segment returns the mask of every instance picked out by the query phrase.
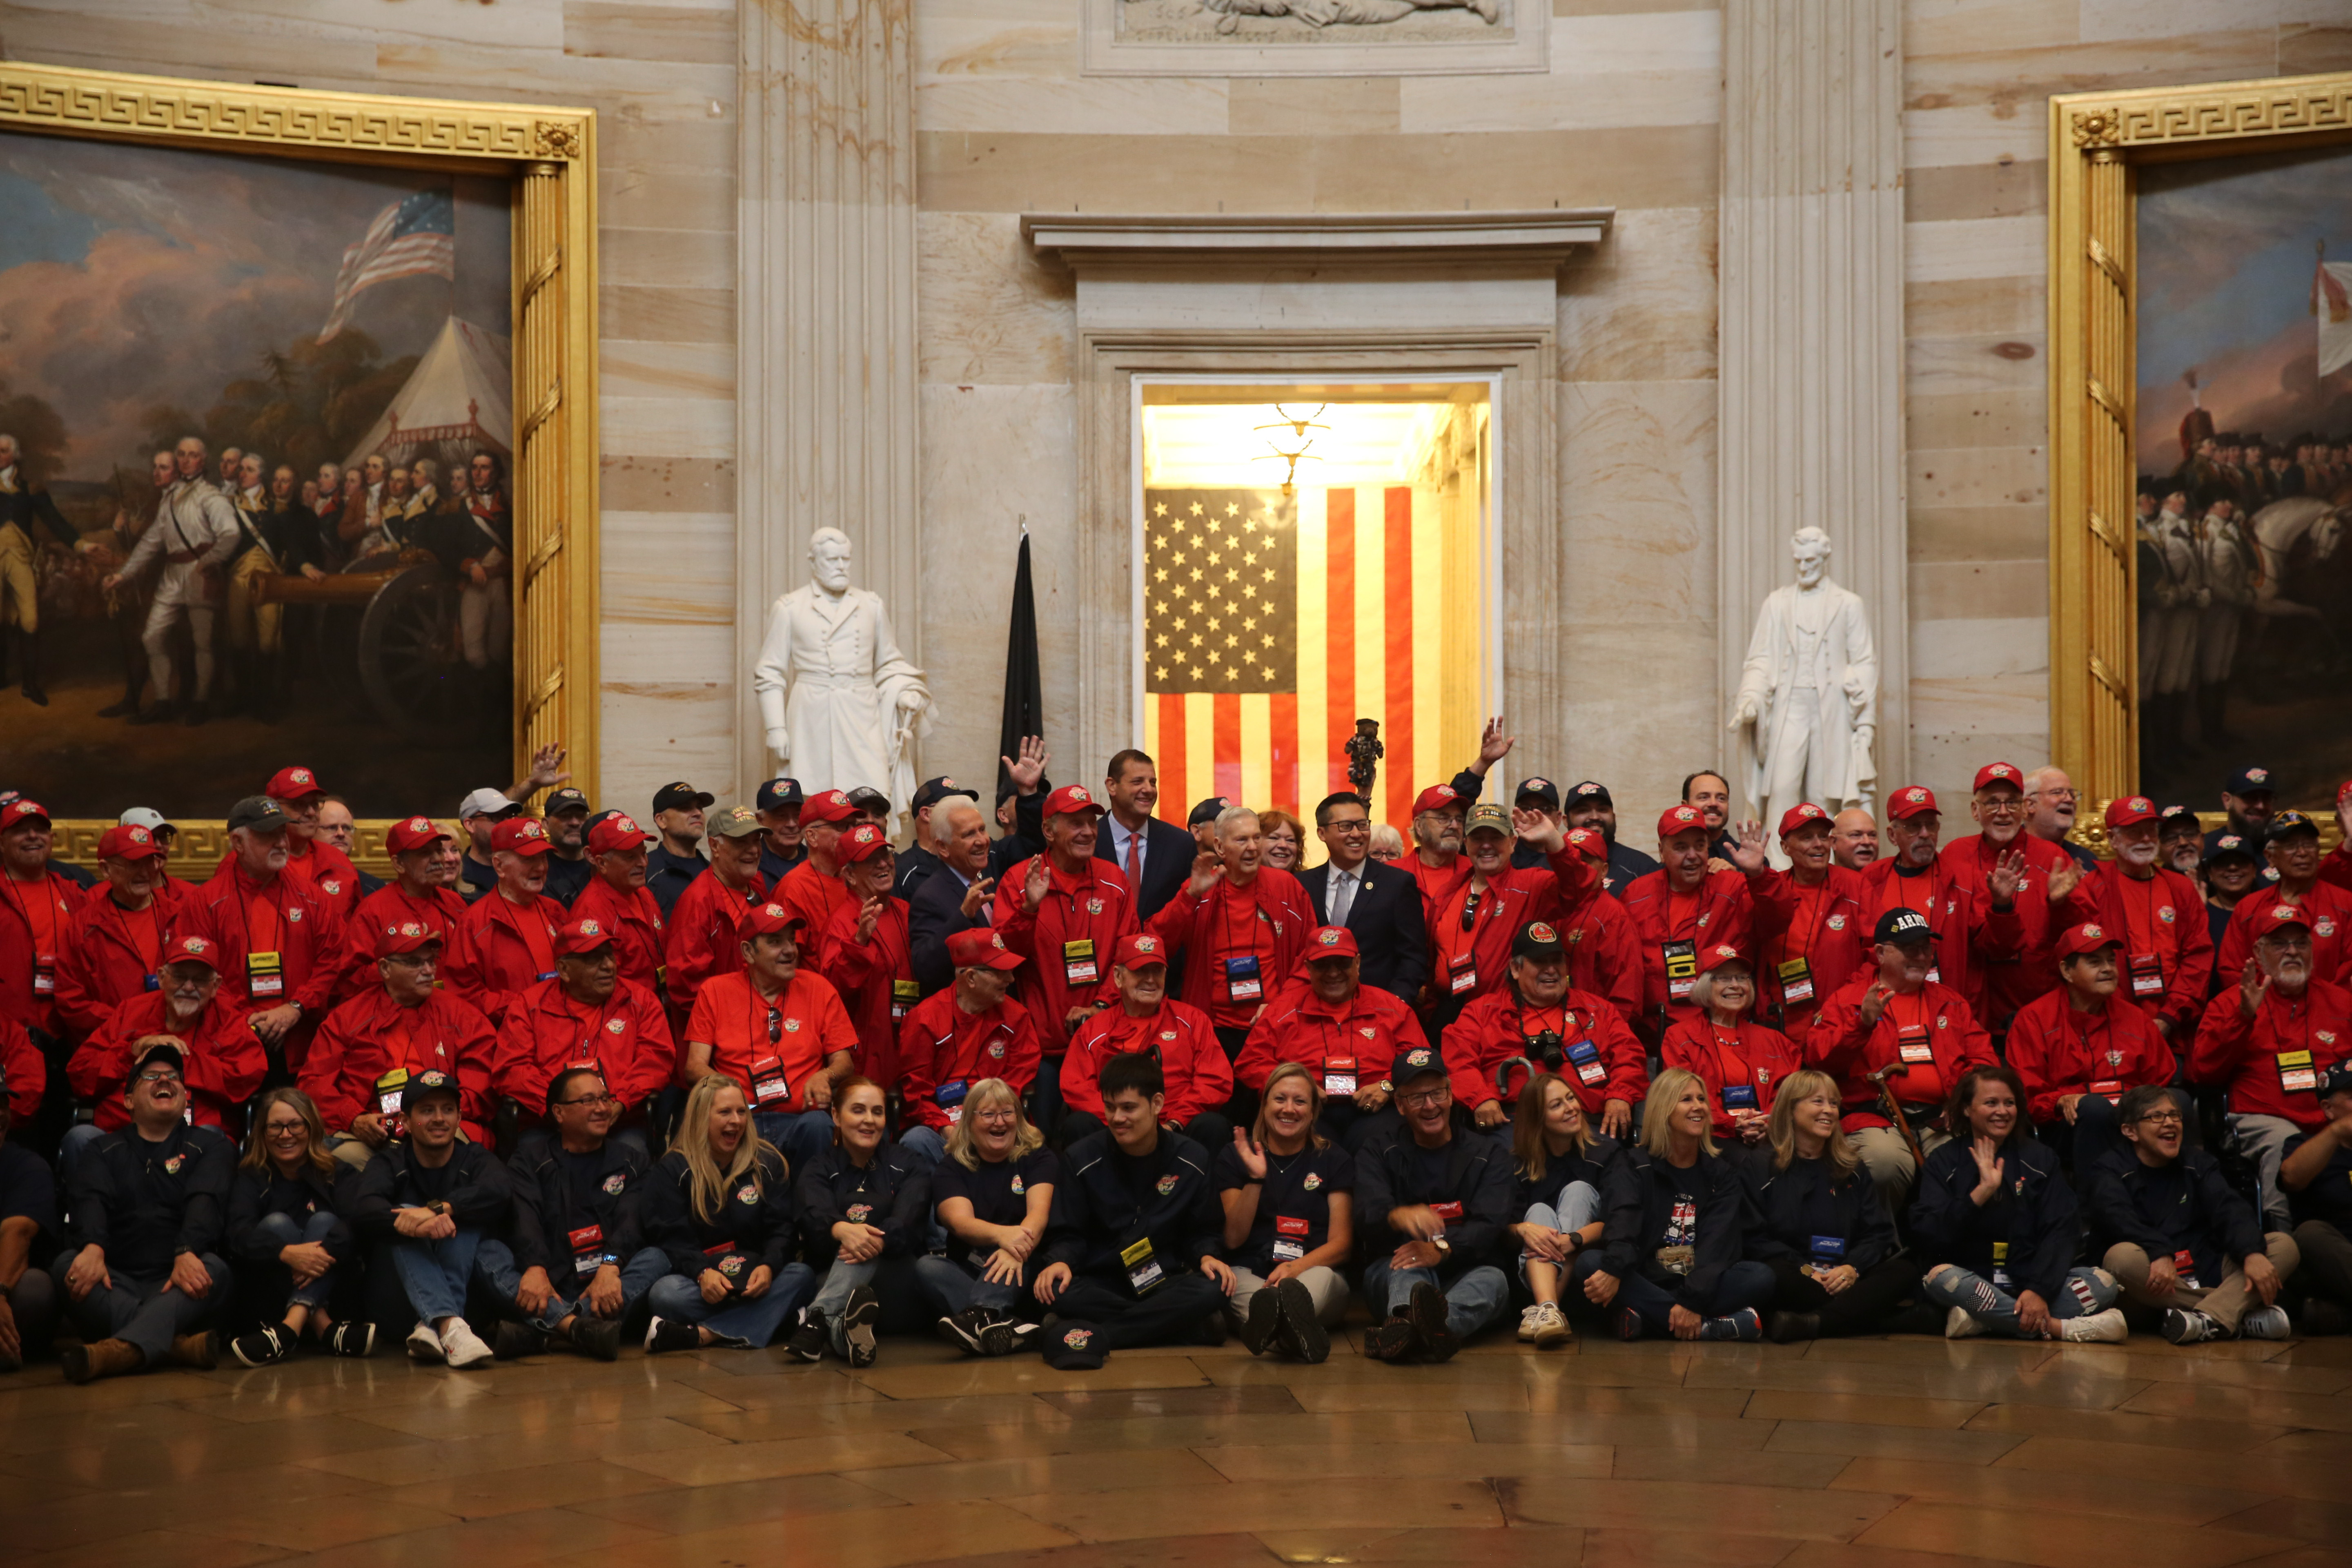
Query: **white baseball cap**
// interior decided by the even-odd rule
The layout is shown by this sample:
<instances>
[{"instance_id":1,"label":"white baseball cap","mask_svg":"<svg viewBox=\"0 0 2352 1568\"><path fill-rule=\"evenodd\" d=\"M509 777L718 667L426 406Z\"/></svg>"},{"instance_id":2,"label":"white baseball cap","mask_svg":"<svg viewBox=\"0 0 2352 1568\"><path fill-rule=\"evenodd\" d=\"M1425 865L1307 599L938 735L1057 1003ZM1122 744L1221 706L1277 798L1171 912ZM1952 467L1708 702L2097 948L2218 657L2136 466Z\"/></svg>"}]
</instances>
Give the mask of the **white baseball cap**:
<instances>
[{"instance_id":1,"label":"white baseball cap","mask_svg":"<svg viewBox=\"0 0 2352 1568\"><path fill-rule=\"evenodd\" d=\"M486 787L474 790L465 797L457 814L460 822L482 816L495 816L515 809L515 803L495 789Z\"/></svg>"},{"instance_id":2,"label":"white baseball cap","mask_svg":"<svg viewBox=\"0 0 2352 1568\"><path fill-rule=\"evenodd\" d=\"M123 812L118 820L120 826L142 827L152 831L173 827L172 824L156 809L146 807L133 807Z\"/></svg>"}]
</instances>

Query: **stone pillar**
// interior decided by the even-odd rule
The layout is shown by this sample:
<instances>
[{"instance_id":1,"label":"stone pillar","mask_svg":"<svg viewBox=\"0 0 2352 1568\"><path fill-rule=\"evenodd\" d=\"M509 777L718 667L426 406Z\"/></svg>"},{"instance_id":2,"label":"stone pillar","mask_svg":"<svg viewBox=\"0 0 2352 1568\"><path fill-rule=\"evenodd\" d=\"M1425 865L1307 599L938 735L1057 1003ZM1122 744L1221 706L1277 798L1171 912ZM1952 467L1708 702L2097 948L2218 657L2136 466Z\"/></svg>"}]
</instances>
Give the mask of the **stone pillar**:
<instances>
[{"instance_id":1,"label":"stone pillar","mask_svg":"<svg viewBox=\"0 0 2352 1568\"><path fill-rule=\"evenodd\" d=\"M1771 589L1792 579L1788 537L1807 523L1826 528L1833 542L1832 576L1864 598L1880 661L1876 798L1909 781L1904 346L1901 0L1727 0L1723 13L1725 72L1720 225L1719 640L1724 721L1760 602ZM1747 756L1726 758L1738 773Z\"/></svg>"},{"instance_id":2,"label":"stone pillar","mask_svg":"<svg viewBox=\"0 0 2352 1568\"><path fill-rule=\"evenodd\" d=\"M903 648L919 663L922 622L917 565L917 374L915 331L915 162L909 0L748 0L740 9L738 376L738 458L737 795L745 801L770 767L750 676L771 601L806 578L807 535L820 526L841 526L855 544L854 582L881 595Z\"/></svg>"}]
</instances>

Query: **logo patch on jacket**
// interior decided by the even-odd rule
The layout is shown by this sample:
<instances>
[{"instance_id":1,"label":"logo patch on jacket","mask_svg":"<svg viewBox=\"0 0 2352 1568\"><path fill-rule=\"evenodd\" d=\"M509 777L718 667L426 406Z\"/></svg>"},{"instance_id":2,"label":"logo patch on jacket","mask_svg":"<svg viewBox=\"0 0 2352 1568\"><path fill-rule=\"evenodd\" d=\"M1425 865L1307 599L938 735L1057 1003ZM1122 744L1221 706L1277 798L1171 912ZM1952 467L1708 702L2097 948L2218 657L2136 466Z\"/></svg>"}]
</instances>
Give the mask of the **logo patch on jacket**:
<instances>
[{"instance_id":1,"label":"logo patch on jacket","mask_svg":"<svg viewBox=\"0 0 2352 1568\"><path fill-rule=\"evenodd\" d=\"M761 1200L761 1194L756 1185L746 1184L736 1194L738 1202L749 1206L757 1205Z\"/></svg>"},{"instance_id":2,"label":"logo patch on jacket","mask_svg":"<svg viewBox=\"0 0 2352 1568\"><path fill-rule=\"evenodd\" d=\"M627 1175L625 1172L616 1172L607 1176L602 1184L602 1189L607 1195L617 1195L623 1192L626 1184Z\"/></svg>"},{"instance_id":3,"label":"logo patch on jacket","mask_svg":"<svg viewBox=\"0 0 2352 1568\"><path fill-rule=\"evenodd\" d=\"M1318 1173L1310 1173L1303 1178L1302 1186L1303 1190L1311 1192L1318 1189L1322 1184L1322 1179Z\"/></svg>"},{"instance_id":4,"label":"logo patch on jacket","mask_svg":"<svg viewBox=\"0 0 2352 1568\"><path fill-rule=\"evenodd\" d=\"M625 1034L626 1027L625 1020L616 1017L608 1021L605 1026L608 1032L615 1036Z\"/></svg>"},{"instance_id":5,"label":"logo patch on jacket","mask_svg":"<svg viewBox=\"0 0 2352 1568\"><path fill-rule=\"evenodd\" d=\"M845 1211L847 1219L853 1223L863 1224L872 1213L871 1205L861 1204L848 1205Z\"/></svg>"},{"instance_id":6,"label":"logo patch on jacket","mask_svg":"<svg viewBox=\"0 0 2352 1568\"><path fill-rule=\"evenodd\" d=\"M1165 1196L1172 1193L1178 1184L1179 1178L1175 1173L1169 1173L1159 1178L1156 1185L1159 1195Z\"/></svg>"},{"instance_id":7,"label":"logo patch on jacket","mask_svg":"<svg viewBox=\"0 0 2352 1568\"><path fill-rule=\"evenodd\" d=\"M1847 922L1847 917L1843 914L1832 914L1828 919L1826 923L1832 931L1842 931L1845 929Z\"/></svg>"}]
</instances>

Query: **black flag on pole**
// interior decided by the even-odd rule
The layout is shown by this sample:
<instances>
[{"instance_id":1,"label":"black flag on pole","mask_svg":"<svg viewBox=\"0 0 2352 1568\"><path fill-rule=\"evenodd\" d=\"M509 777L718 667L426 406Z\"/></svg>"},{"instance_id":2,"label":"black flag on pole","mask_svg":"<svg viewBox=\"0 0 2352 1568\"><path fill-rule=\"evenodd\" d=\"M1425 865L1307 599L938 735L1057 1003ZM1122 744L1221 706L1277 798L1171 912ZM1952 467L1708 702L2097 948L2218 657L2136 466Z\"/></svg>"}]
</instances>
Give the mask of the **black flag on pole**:
<instances>
[{"instance_id":1,"label":"black flag on pole","mask_svg":"<svg viewBox=\"0 0 2352 1568\"><path fill-rule=\"evenodd\" d=\"M1029 539L1024 530L1020 542L1008 634L1000 742L1000 757L1018 759L1023 737L1043 734L1041 664L1038 645ZM1000 794L1013 788L1004 763L1000 761L998 784Z\"/></svg>"}]
</instances>

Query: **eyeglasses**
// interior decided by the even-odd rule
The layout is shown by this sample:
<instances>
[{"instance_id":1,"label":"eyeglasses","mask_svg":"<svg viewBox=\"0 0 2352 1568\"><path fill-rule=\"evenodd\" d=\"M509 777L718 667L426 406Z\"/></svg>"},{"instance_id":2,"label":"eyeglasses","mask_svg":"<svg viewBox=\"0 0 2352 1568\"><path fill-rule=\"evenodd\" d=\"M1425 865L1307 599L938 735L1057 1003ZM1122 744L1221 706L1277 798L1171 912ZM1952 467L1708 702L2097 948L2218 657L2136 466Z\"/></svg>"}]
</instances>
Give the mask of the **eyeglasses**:
<instances>
[{"instance_id":1,"label":"eyeglasses","mask_svg":"<svg viewBox=\"0 0 2352 1568\"><path fill-rule=\"evenodd\" d=\"M307 1130L304 1123L299 1121L291 1123L269 1125L266 1130L266 1137L275 1141L287 1141L301 1139L306 1136Z\"/></svg>"},{"instance_id":2,"label":"eyeglasses","mask_svg":"<svg viewBox=\"0 0 2352 1568\"><path fill-rule=\"evenodd\" d=\"M974 1121L993 1124L1011 1124L1018 1121L1018 1111L1011 1108L991 1108L974 1113Z\"/></svg>"},{"instance_id":3,"label":"eyeglasses","mask_svg":"<svg viewBox=\"0 0 2352 1568\"><path fill-rule=\"evenodd\" d=\"M1460 930L1465 933L1474 930L1482 895L1475 891L1466 893L1460 920Z\"/></svg>"},{"instance_id":4,"label":"eyeglasses","mask_svg":"<svg viewBox=\"0 0 2352 1568\"><path fill-rule=\"evenodd\" d=\"M1368 834L1371 826L1369 818L1332 820L1323 825L1326 830L1349 837Z\"/></svg>"},{"instance_id":5,"label":"eyeglasses","mask_svg":"<svg viewBox=\"0 0 2352 1568\"><path fill-rule=\"evenodd\" d=\"M617 1098L608 1091L583 1095L569 1100L552 1102L559 1107L578 1106L591 1106L617 1102Z\"/></svg>"},{"instance_id":6,"label":"eyeglasses","mask_svg":"<svg viewBox=\"0 0 2352 1568\"><path fill-rule=\"evenodd\" d=\"M1425 1090L1400 1091L1396 1097L1400 1106L1417 1107L1438 1103L1446 1098L1449 1089L1442 1086Z\"/></svg>"},{"instance_id":7,"label":"eyeglasses","mask_svg":"<svg viewBox=\"0 0 2352 1568\"><path fill-rule=\"evenodd\" d=\"M152 1086L178 1088L183 1081L180 1074L169 1071L142 1072L135 1081Z\"/></svg>"},{"instance_id":8,"label":"eyeglasses","mask_svg":"<svg viewBox=\"0 0 2352 1568\"><path fill-rule=\"evenodd\" d=\"M2177 1110L2144 1114L2139 1120L2140 1125L2185 1125L2185 1120L2182 1114Z\"/></svg>"}]
</instances>

